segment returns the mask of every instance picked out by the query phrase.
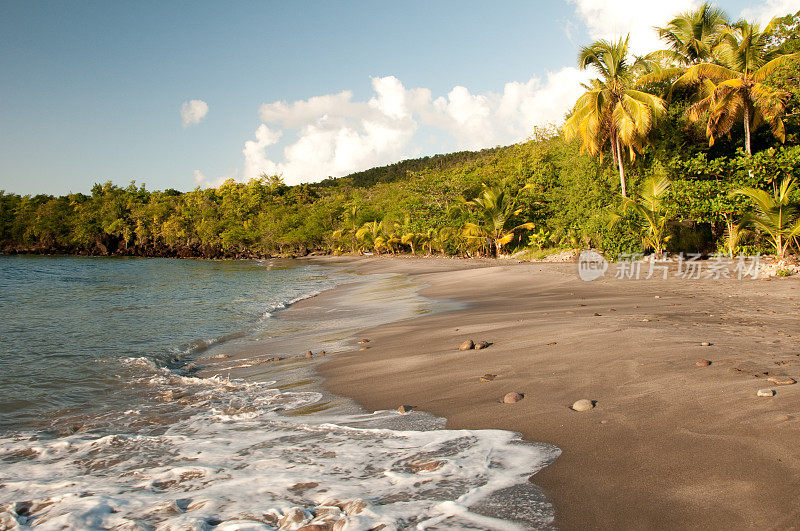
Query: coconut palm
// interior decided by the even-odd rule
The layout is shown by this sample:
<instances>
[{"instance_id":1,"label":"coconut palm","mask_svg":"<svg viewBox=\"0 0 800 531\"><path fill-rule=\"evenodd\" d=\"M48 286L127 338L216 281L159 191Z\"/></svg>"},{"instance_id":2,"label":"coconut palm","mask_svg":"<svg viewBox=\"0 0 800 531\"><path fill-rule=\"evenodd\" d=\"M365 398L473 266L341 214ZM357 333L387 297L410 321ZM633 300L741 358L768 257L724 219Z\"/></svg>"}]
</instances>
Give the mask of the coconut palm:
<instances>
[{"instance_id":1,"label":"coconut palm","mask_svg":"<svg viewBox=\"0 0 800 531\"><path fill-rule=\"evenodd\" d=\"M745 196L753 201L756 210L754 214L745 215L742 221L742 227L751 225L770 235L778 259L783 259L792 239L800 235L800 206L789 198L797 182L791 177L785 177L780 184L774 183L772 194L760 189L749 187L738 188L731 193Z\"/></svg>"},{"instance_id":2,"label":"coconut palm","mask_svg":"<svg viewBox=\"0 0 800 531\"><path fill-rule=\"evenodd\" d=\"M645 221L641 229L642 235L642 241L645 248L651 248L656 255L662 255L670 236L666 234L668 218L664 204L665 195L670 186L670 180L664 175L648 177L643 183L636 198L623 198L622 211L632 211Z\"/></svg>"},{"instance_id":3,"label":"coconut palm","mask_svg":"<svg viewBox=\"0 0 800 531\"><path fill-rule=\"evenodd\" d=\"M502 247L513 240L518 231L529 230L533 229L535 225L531 221L515 225L516 221L523 209L517 207L519 193L514 194L503 184L492 186L484 184L481 193L474 199L463 203L463 207L477 211L481 219L480 223L466 222L462 228L462 235L468 242L496 249L497 255L502 256Z\"/></svg>"},{"instance_id":4,"label":"coconut palm","mask_svg":"<svg viewBox=\"0 0 800 531\"><path fill-rule=\"evenodd\" d=\"M582 70L592 66L601 75L583 86L588 90L577 101L563 128L564 137L568 141L576 137L580 137L582 150L600 156L609 145L614 163L618 167L622 195L626 196L626 188L623 149L627 148L631 160L642 150L655 121L665 114L665 101L660 97L635 89L637 75L643 71L644 62L630 60L628 50L628 37L615 42L601 40L581 49L579 57L579 65Z\"/></svg>"},{"instance_id":5,"label":"coconut palm","mask_svg":"<svg viewBox=\"0 0 800 531\"><path fill-rule=\"evenodd\" d=\"M356 240L361 243L361 248L372 249L380 255L380 248L377 242L379 241L381 234L381 222L374 220L373 221L365 223L355 232Z\"/></svg>"},{"instance_id":6,"label":"coconut palm","mask_svg":"<svg viewBox=\"0 0 800 531\"><path fill-rule=\"evenodd\" d=\"M774 20L762 31L757 24L740 21L724 31L720 41L714 51L720 64L703 63L690 66L683 75L676 80L675 86L701 85L704 93L702 99L687 109L687 117L694 122L704 120L710 146L718 137L729 133L736 122L743 123L745 136L744 145L747 155L751 154L751 132L763 124L768 124L774 136L782 141L786 140L782 117L785 111L785 93L765 84L767 77L777 68L800 56L800 54L784 54L779 50L769 48Z\"/></svg>"},{"instance_id":7,"label":"coconut palm","mask_svg":"<svg viewBox=\"0 0 800 531\"><path fill-rule=\"evenodd\" d=\"M662 57L678 65L690 65L712 61L714 49L719 43L724 30L730 24L727 15L721 10L708 3L704 3L696 9L679 14L664 27L656 27L659 37L668 44L668 49L657 53Z\"/></svg>"}]
</instances>

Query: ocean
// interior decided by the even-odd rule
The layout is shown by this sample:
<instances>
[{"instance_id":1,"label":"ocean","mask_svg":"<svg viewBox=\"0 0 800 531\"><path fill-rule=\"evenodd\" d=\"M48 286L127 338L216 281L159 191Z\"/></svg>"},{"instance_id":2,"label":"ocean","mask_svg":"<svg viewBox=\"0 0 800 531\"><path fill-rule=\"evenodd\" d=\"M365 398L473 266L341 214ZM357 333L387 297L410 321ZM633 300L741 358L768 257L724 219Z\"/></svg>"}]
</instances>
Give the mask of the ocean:
<instances>
[{"instance_id":1,"label":"ocean","mask_svg":"<svg viewBox=\"0 0 800 531\"><path fill-rule=\"evenodd\" d=\"M344 397L331 396L323 390L313 367L326 357L354 347L359 329L448 309L447 304L419 296L417 284L402 275L360 275L346 267L288 260L230 261L113 258L0 256L0 529L39 527L46 529L296 529L311 523L339 529L541 529L552 526L553 508L528 478L558 456L557 447L521 441L517 434L498 430L446 430L444 420L417 411L405 416L393 411L365 412ZM337 286L340 296L318 305L312 297Z\"/></svg>"}]
</instances>

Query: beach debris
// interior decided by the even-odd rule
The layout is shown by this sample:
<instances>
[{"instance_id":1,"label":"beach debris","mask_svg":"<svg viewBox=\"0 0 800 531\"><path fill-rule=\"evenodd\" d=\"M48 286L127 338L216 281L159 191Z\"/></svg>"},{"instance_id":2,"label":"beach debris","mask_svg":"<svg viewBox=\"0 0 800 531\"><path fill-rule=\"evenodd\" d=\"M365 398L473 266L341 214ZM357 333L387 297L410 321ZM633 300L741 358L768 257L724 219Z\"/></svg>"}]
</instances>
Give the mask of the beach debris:
<instances>
[{"instance_id":1,"label":"beach debris","mask_svg":"<svg viewBox=\"0 0 800 531\"><path fill-rule=\"evenodd\" d=\"M659 299L662 297L659 295L655 295L655 297L653 298Z\"/></svg>"},{"instance_id":2,"label":"beach debris","mask_svg":"<svg viewBox=\"0 0 800 531\"><path fill-rule=\"evenodd\" d=\"M484 349L489 347L492 343L484 341L481 341L474 345L474 349L479 350Z\"/></svg>"},{"instance_id":3,"label":"beach debris","mask_svg":"<svg viewBox=\"0 0 800 531\"><path fill-rule=\"evenodd\" d=\"M306 515L305 511L301 508L297 507L292 507L285 512L283 516L279 521L279 527L283 529L284 528L292 527L294 525L299 524L305 521L310 515Z\"/></svg>"},{"instance_id":4,"label":"beach debris","mask_svg":"<svg viewBox=\"0 0 800 531\"><path fill-rule=\"evenodd\" d=\"M369 349L369 347L368 346L364 346L360 348L359 351L364 351Z\"/></svg>"},{"instance_id":5,"label":"beach debris","mask_svg":"<svg viewBox=\"0 0 800 531\"><path fill-rule=\"evenodd\" d=\"M357 343L361 344L365 344L370 342L370 339L366 338L363 338Z\"/></svg>"},{"instance_id":6,"label":"beach debris","mask_svg":"<svg viewBox=\"0 0 800 531\"><path fill-rule=\"evenodd\" d=\"M309 351L306 352L305 355L306 358L312 358L313 356L313 352L309 350Z\"/></svg>"},{"instance_id":7,"label":"beach debris","mask_svg":"<svg viewBox=\"0 0 800 531\"><path fill-rule=\"evenodd\" d=\"M580 399L573 403L571 407L574 411L582 412L590 410L594 408L594 404L591 400L585 399Z\"/></svg>"},{"instance_id":8,"label":"beach debris","mask_svg":"<svg viewBox=\"0 0 800 531\"><path fill-rule=\"evenodd\" d=\"M405 415L412 411L414 408L414 406L406 405L402 405L397 408L398 412Z\"/></svg>"},{"instance_id":9,"label":"beach debris","mask_svg":"<svg viewBox=\"0 0 800 531\"><path fill-rule=\"evenodd\" d=\"M761 389L757 391L757 396L760 397L771 397L775 395L775 391L771 389Z\"/></svg>"},{"instance_id":10,"label":"beach debris","mask_svg":"<svg viewBox=\"0 0 800 531\"><path fill-rule=\"evenodd\" d=\"M510 392L505 395L503 399L503 403L508 404L513 404L520 401L524 398L524 395L516 392Z\"/></svg>"},{"instance_id":11,"label":"beach debris","mask_svg":"<svg viewBox=\"0 0 800 531\"><path fill-rule=\"evenodd\" d=\"M700 359L702 360L698 360L695 364L696 366L703 367L711 365L712 362L706 359Z\"/></svg>"},{"instance_id":12,"label":"beach debris","mask_svg":"<svg viewBox=\"0 0 800 531\"><path fill-rule=\"evenodd\" d=\"M321 350L319 353L320 356L324 356L326 355L326 351L325 350Z\"/></svg>"},{"instance_id":13,"label":"beach debris","mask_svg":"<svg viewBox=\"0 0 800 531\"><path fill-rule=\"evenodd\" d=\"M482 375L484 376L479 377L479 381L482 382L489 382L493 381L496 377L498 375L486 373L488 374Z\"/></svg>"},{"instance_id":14,"label":"beach debris","mask_svg":"<svg viewBox=\"0 0 800 531\"><path fill-rule=\"evenodd\" d=\"M792 385L796 383L796 379L786 376L775 376L768 378L769 382L775 385Z\"/></svg>"},{"instance_id":15,"label":"beach debris","mask_svg":"<svg viewBox=\"0 0 800 531\"><path fill-rule=\"evenodd\" d=\"M641 322L648 322L652 321L648 318L645 318L641 319Z\"/></svg>"},{"instance_id":16,"label":"beach debris","mask_svg":"<svg viewBox=\"0 0 800 531\"><path fill-rule=\"evenodd\" d=\"M475 346L474 342L471 340L467 340L462 343L459 348L460 351L464 351L473 349Z\"/></svg>"},{"instance_id":17,"label":"beach debris","mask_svg":"<svg viewBox=\"0 0 800 531\"><path fill-rule=\"evenodd\" d=\"M592 315L595 316L600 316L602 315L596 312Z\"/></svg>"},{"instance_id":18,"label":"beach debris","mask_svg":"<svg viewBox=\"0 0 800 531\"><path fill-rule=\"evenodd\" d=\"M712 345L712 343L708 342L702 342L701 341L700 346L707 347Z\"/></svg>"},{"instance_id":19,"label":"beach debris","mask_svg":"<svg viewBox=\"0 0 800 531\"><path fill-rule=\"evenodd\" d=\"M548 346L553 346L557 345L557 342L555 341L551 341L553 342L548 343Z\"/></svg>"}]
</instances>

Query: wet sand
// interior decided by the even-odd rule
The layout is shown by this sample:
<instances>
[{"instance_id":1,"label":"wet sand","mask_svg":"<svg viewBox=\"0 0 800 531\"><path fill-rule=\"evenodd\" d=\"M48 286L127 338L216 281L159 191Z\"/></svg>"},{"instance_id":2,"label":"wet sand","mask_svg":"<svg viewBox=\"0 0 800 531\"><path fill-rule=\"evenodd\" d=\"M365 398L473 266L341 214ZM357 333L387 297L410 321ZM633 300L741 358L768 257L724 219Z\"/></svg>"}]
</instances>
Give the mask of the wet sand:
<instances>
[{"instance_id":1,"label":"wet sand","mask_svg":"<svg viewBox=\"0 0 800 531\"><path fill-rule=\"evenodd\" d=\"M520 432L529 440L554 444L564 451L557 461L532 478L548 495L556 509L556 525L563 529L604 528L796 529L800 515L800 385L775 386L766 380L773 375L800 378L800 320L800 282L796 278L750 281L661 279L580 281L573 264L552 264L375 257L321 259L322 263L343 263L362 272L403 273L424 284L423 296L458 301L466 305L463 309L396 322L361 332L370 341L365 351L357 344L318 367L330 392L353 398L369 410L392 409L404 403L447 418L449 428L497 428ZM459 351L457 347L467 339L492 342L486 350ZM586 412L573 412L568 406L582 397L596 402L596 408ZM507 392L521 392L525 399L511 406L500 402ZM756 397L757 389L775 389L774 398ZM314 299L318 305L337 295L335 289ZM483 384L477 378L486 373L497 374L496 380ZM712 360L708 368L694 365L700 359Z\"/></svg>"}]
</instances>

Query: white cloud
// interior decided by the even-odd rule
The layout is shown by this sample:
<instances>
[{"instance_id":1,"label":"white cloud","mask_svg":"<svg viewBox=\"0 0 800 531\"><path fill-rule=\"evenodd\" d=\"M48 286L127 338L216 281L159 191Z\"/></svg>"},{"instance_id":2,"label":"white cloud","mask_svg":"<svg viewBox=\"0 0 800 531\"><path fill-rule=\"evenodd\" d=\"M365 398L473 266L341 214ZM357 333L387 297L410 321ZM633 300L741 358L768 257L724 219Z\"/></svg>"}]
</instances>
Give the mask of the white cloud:
<instances>
[{"instance_id":1,"label":"white cloud","mask_svg":"<svg viewBox=\"0 0 800 531\"><path fill-rule=\"evenodd\" d=\"M585 43L599 39L615 40L630 33L630 45L634 53L641 54L663 47L653 26L663 26L678 14L700 6L700 0L649 1L645 0L566 0L574 5L576 12L583 20L589 32L589 39L577 39Z\"/></svg>"},{"instance_id":2,"label":"white cloud","mask_svg":"<svg viewBox=\"0 0 800 531\"><path fill-rule=\"evenodd\" d=\"M194 124L198 124L207 114L209 110L208 104L204 101L195 99L184 102L181 107L181 113L182 123L184 128Z\"/></svg>"},{"instance_id":3,"label":"white cloud","mask_svg":"<svg viewBox=\"0 0 800 531\"><path fill-rule=\"evenodd\" d=\"M758 7L747 8L742 11L741 17L747 20L754 20L758 22L763 26L767 24L773 17L797 13L800 9L800 0L768 0Z\"/></svg>"},{"instance_id":4,"label":"white cloud","mask_svg":"<svg viewBox=\"0 0 800 531\"><path fill-rule=\"evenodd\" d=\"M449 137L449 149L479 149L522 140L532 133L534 125L559 122L581 92L580 83L588 77L585 73L570 67L548 75L544 80L535 78L528 81L507 83L502 93L472 94L466 87L456 86L446 95L434 99L428 88L406 89L395 76L372 78L373 97L365 101L354 101L352 92L348 91L292 102L276 102L260 106L261 124L255 132L255 139L245 142L243 179L255 178L262 173L281 173L288 184L318 180L330 176L338 176L418 155L420 141L414 137L423 127L428 138L434 131L439 138ZM280 157L269 156L267 152L274 151L287 130L289 138Z\"/></svg>"}]
</instances>

